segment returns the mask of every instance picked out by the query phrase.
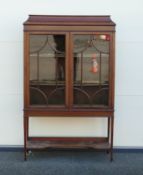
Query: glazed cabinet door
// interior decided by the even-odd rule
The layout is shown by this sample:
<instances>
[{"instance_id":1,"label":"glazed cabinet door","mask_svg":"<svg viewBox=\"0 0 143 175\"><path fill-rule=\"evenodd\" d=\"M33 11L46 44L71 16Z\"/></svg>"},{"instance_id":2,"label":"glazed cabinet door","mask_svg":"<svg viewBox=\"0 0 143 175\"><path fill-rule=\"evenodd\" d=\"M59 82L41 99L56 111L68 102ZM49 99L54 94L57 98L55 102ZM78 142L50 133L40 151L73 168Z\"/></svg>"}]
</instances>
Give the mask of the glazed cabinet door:
<instances>
[{"instance_id":1,"label":"glazed cabinet door","mask_svg":"<svg viewBox=\"0 0 143 175\"><path fill-rule=\"evenodd\" d=\"M111 55L110 54L111 46L110 42L111 38L110 34L99 33L93 34L89 33L79 34L72 34L72 40L73 46L72 44L73 66L73 105L74 107L95 108L105 108L109 106L110 102L110 68L110 59Z\"/></svg>"},{"instance_id":2,"label":"glazed cabinet door","mask_svg":"<svg viewBox=\"0 0 143 175\"><path fill-rule=\"evenodd\" d=\"M33 33L29 35L29 69L29 83L28 81L29 89L29 105L32 106L38 106L53 107L51 106L63 107L67 106L67 100L66 96L67 90L67 85L66 83L68 78L67 78L66 74L67 68L66 70L67 58L67 35L64 33L57 33L35 34Z\"/></svg>"}]
</instances>

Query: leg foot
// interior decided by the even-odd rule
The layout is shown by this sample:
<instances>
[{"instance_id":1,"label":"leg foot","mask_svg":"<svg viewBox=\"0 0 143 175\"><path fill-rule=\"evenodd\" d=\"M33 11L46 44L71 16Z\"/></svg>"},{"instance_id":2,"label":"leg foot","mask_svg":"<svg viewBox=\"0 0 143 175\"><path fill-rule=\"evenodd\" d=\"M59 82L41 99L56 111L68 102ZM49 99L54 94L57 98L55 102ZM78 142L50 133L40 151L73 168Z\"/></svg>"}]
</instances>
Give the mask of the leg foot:
<instances>
[{"instance_id":1,"label":"leg foot","mask_svg":"<svg viewBox=\"0 0 143 175\"><path fill-rule=\"evenodd\" d=\"M113 159L113 153L111 149L110 156L110 160L112 163Z\"/></svg>"},{"instance_id":2,"label":"leg foot","mask_svg":"<svg viewBox=\"0 0 143 175\"><path fill-rule=\"evenodd\" d=\"M109 150L106 150L106 153L109 154Z\"/></svg>"},{"instance_id":3,"label":"leg foot","mask_svg":"<svg viewBox=\"0 0 143 175\"><path fill-rule=\"evenodd\" d=\"M27 153L28 152L24 151L24 161L27 161Z\"/></svg>"}]
</instances>

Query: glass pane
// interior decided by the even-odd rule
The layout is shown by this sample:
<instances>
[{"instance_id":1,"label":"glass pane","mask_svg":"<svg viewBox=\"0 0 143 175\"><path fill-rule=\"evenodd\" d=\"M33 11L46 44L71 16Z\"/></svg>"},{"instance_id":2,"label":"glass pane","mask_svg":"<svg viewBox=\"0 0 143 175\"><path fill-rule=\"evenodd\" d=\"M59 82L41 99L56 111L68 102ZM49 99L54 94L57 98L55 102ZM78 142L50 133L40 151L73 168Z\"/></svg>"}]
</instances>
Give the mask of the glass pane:
<instances>
[{"instance_id":1,"label":"glass pane","mask_svg":"<svg viewBox=\"0 0 143 175\"><path fill-rule=\"evenodd\" d=\"M64 105L65 101L65 35L30 35L30 104L33 105Z\"/></svg>"},{"instance_id":2,"label":"glass pane","mask_svg":"<svg viewBox=\"0 0 143 175\"><path fill-rule=\"evenodd\" d=\"M91 107L91 106L95 107L106 106L108 105L109 87L109 47L110 35L105 35L101 34L103 35L74 35L73 37L74 47L73 51L74 63L74 105Z\"/></svg>"}]
</instances>

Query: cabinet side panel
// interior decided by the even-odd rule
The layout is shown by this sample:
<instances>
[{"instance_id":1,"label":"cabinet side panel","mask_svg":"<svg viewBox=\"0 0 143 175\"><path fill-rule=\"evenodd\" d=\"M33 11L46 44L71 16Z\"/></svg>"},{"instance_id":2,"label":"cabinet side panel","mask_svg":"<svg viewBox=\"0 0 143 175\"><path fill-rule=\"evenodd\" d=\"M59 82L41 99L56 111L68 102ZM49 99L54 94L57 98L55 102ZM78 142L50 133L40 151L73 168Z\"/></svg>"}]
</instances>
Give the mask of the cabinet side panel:
<instances>
[{"instance_id":1,"label":"cabinet side panel","mask_svg":"<svg viewBox=\"0 0 143 175\"><path fill-rule=\"evenodd\" d=\"M110 58L110 69L111 67L110 72L110 105L113 109L114 107L114 100L115 86L115 32L112 32L112 36L111 45L110 50L111 48L110 55L111 53Z\"/></svg>"},{"instance_id":2,"label":"cabinet side panel","mask_svg":"<svg viewBox=\"0 0 143 175\"><path fill-rule=\"evenodd\" d=\"M29 106L29 34L28 32L24 32L24 108Z\"/></svg>"}]
</instances>

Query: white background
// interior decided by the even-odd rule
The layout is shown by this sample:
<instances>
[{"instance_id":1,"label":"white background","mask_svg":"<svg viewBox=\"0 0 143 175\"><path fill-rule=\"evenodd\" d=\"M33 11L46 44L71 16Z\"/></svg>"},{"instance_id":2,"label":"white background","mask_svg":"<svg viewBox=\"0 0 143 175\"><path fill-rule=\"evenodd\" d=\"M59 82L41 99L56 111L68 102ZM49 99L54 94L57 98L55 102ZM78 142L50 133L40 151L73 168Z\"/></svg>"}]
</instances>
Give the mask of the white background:
<instances>
[{"instance_id":1,"label":"white background","mask_svg":"<svg viewBox=\"0 0 143 175\"><path fill-rule=\"evenodd\" d=\"M0 79L0 146L13 146L11 145L22 146L23 144L23 26L23 22L27 19L29 14L66 15L111 15L113 21L117 24L116 31L116 75L115 108L114 147L143 147L143 66L143 9L142 11L143 4L142 0L95 0L74 0L70 1L66 0L26 0L22 1L16 0L8 1L10 0L0 0ZM105 135L106 121L91 118L87 119L77 118L47 118L45 119L34 119L32 122L30 131L32 135L39 134L39 135L72 136L92 136L101 134Z\"/></svg>"}]
</instances>

